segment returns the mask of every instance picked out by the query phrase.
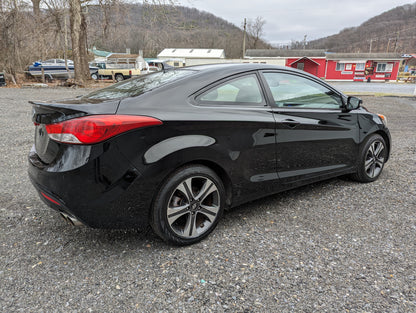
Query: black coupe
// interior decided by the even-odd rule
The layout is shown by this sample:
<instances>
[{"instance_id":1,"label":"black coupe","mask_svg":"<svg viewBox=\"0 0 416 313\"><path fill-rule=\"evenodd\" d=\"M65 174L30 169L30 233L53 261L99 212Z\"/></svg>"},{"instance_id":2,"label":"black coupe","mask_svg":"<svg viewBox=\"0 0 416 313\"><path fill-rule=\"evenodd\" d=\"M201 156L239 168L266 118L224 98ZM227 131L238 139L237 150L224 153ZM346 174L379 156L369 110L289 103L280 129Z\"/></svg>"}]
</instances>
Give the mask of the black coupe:
<instances>
[{"instance_id":1,"label":"black coupe","mask_svg":"<svg viewBox=\"0 0 416 313\"><path fill-rule=\"evenodd\" d=\"M137 227L150 224L155 232L166 241L179 245L191 244L204 238L215 228L225 208L232 207L257 198L317 181L348 174L359 182L371 182L379 177L390 154L391 140L384 116L371 113L361 106L361 99L346 96L321 80L304 72L284 67L255 64L222 64L170 69L121 82L79 98L54 102L32 102L35 128L35 143L29 155L29 175L42 200L69 220L95 227L116 228Z\"/></svg>"}]
</instances>

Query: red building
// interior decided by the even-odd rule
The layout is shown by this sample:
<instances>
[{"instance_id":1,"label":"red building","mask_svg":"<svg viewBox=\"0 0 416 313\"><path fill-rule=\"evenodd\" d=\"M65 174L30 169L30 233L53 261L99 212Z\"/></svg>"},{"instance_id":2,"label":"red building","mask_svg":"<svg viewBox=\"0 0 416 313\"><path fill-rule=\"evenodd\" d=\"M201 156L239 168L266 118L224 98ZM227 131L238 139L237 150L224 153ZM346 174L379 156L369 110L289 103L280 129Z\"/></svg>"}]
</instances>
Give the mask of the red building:
<instances>
[{"instance_id":1,"label":"red building","mask_svg":"<svg viewBox=\"0 0 416 313\"><path fill-rule=\"evenodd\" d=\"M247 58L263 63L283 65L305 71L320 78L324 78L325 73L326 57L325 50L300 50L278 49L248 49L245 54Z\"/></svg>"},{"instance_id":2,"label":"red building","mask_svg":"<svg viewBox=\"0 0 416 313\"><path fill-rule=\"evenodd\" d=\"M396 80L398 73L401 60L400 54L390 53L328 53L326 57L327 62L325 72L325 76L326 80L349 81L383 81Z\"/></svg>"},{"instance_id":3,"label":"red building","mask_svg":"<svg viewBox=\"0 0 416 313\"><path fill-rule=\"evenodd\" d=\"M318 77L323 78L325 77L325 72L326 60L325 56L321 57L307 57L305 56L300 58L296 57L295 58L291 57L286 59L286 66L299 69L309 73Z\"/></svg>"},{"instance_id":4,"label":"red building","mask_svg":"<svg viewBox=\"0 0 416 313\"><path fill-rule=\"evenodd\" d=\"M252 49L246 51L246 56L250 58L254 58L262 63L271 63L271 60L283 60L285 66L299 69L321 78L328 80L339 81L383 81L396 80L402 58L400 54L394 53L328 53L323 50L298 50L276 49Z\"/></svg>"}]
</instances>

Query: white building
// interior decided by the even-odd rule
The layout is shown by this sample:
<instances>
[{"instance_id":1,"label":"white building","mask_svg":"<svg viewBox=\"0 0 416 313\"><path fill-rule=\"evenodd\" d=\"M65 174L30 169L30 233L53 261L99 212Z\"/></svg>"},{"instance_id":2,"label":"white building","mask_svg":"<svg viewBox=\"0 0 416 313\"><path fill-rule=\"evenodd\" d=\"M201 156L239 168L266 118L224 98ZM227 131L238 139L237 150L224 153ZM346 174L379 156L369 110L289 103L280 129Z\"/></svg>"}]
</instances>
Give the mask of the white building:
<instances>
[{"instance_id":1,"label":"white building","mask_svg":"<svg viewBox=\"0 0 416 313\"><path fill-rule=\"evenodd\" d=\"M157 55L159 59L176 59L174 58L183 59L195 58L204 59L225 59L225 54L224 49L189 49L177 48L179 49L171 48L167 48Z\"/></svg>"},{"instance_id":2,"label":"white building","mask_svg":"<svg viewBox=\"0 0 416 313\"><path fill-rule=\"evenodd\" d=\"M158 59L165 60L169 64L176 67L180 66L179 67L187 65L203 64L214 63L222 63L225 59L225 54L224 49L197 49L171 48L167 48L157 55Z\"/></svg>"},{"instance_id":3,"label":"white building","mask_svg":"<svg viewBox=\"0 0 416 313\"><path fill-rule=\"evenodd\" d=\"M243 59L226 59L224 49L199 49L167 48L158 54L158 59L163 60L170 65L177 67L219 63L260 63L284 66L286 58L282 57L254 56L247 56Z\"/></svg>"}]
</instances>

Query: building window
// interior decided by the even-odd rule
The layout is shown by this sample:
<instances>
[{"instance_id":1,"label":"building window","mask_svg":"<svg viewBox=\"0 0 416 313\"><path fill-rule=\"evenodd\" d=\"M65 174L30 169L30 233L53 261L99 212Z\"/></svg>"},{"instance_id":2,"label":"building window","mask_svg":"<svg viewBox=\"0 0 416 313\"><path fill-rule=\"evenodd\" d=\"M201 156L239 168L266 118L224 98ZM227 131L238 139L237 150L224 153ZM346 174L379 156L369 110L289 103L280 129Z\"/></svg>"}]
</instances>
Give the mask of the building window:
<instances>
[{"instance_id":1,"label":"building window","mask_svg":"<svg viewBox=\"0 0 416 313\"><path fill-rule=\"evenodd\" d=\"M377 66L376 71L379 72L385 72L386 68L386 63L378 63Z\"/></svg>"},{"instance_id":2,"label":"building window","mask_svg":"<svg viewBox=\"0 0 416 313\"><path fill-rule=\"evenodd\" d=\"M304 70L304 63L297 63L297 69L302 70Z\"/></svg>"},{"instance_id":3,"label":"building window","mask_svg":"<svg viewBox=\"0 0 416 313\"><path fill-rule=\"evenodd\" d=\"M346 70L348 71L352 69L352 64L346 64L345 69Z\"/></svg>"},{"instance_id":4,"label":"building window","mask_svg":"<svg viewBox=\"0 0 416 313\"><path fill-rule=\"evenodd\" d=\"M377 66L376 71L379 72L392 72L393 70L393 64L389 63L391 64L385 63L378 63Z\"/></svg>"},{"instance_id":5,"label":"building window","mask_svg":"<svg viewBox=\"0 0 416 313\"><path fill-rule=\"evenodd\" d=\"M356 71L364 71L365 69L365 63L357 63L356 66Z\"/></svg>"},{"instance_id":6,"label":"building window","mask_svg":"<svg viewBox=\"0 0 416 313\"><path fill-rule=\"evenodd\" d=\"M336 71L344 71L345 65L345 63L337 63L336 66Z\"/></svg>"}]
</instances>

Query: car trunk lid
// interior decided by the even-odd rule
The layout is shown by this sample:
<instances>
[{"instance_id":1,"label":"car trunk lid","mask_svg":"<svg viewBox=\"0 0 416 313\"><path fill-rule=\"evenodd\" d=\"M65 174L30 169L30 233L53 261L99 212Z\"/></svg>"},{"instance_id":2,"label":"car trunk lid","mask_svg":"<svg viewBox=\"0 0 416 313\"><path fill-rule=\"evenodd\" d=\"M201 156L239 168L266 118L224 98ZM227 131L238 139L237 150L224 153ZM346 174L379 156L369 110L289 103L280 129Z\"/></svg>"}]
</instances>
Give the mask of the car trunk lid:
<instances>
[{"instance_id":1,"label":"car trunk lid","mask_svg":"<svg viewBox=\"0 0 416 313\"><path fill-rule=\"evenodd\" d=\"M50 139L46 130L46 125L57 123L76 118L89 115L108 114L115 114L119 104L119 100L108 101L95 103L87 103L80 98L78 99L63 100L58 102L51 102L29 101L32 105L33 109L32 116L32 120L35 125L35 143L34 148L31 153L31 158L35 158L46 164L50 164L55 159L59 152L59 149L61 144Z\"/></svg>"}]
</instances>

